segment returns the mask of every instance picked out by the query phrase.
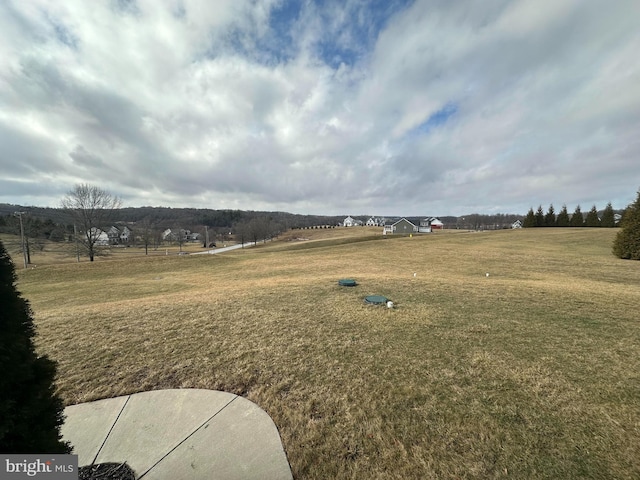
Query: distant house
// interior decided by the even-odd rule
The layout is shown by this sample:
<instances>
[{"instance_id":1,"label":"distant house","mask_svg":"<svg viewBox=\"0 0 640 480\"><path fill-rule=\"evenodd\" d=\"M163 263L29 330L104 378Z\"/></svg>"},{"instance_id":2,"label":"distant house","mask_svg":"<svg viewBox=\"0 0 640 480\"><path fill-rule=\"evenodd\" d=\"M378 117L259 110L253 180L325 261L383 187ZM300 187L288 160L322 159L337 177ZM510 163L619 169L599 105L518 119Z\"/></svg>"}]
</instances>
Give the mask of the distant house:
<instances>
[{"instance_id":1,"label":"distant house","mask_svg":"<svg viewBox=\"0 0 640 480\"><path fill-rule=\"evenodd\" d=\"M110 244L110 238L107 232L94 227L90 229L90 234L91 238L95 240L94 244L100 246L106 246Z\"/></svg>"},{"instance_id":2,"label":"distant house","mask_svg":"<svg viewBox=\"0 0 640 480\"><path fill-rule=\"evenodd\" d=\"M176 242L194 242L198 241L200 237L200 233L195 232L185 229L180 229L174 232L170 229L166 229L162 234L163 241Z\"/></svg>"},{"instance_id":3,"label":"distant house","mask_svg":"<svg viewBox=\"0 0 640 480\"><path fill-rule=\"evenodd\" d=\"M519 220L517 220L511 224L511 229L514 229L523 228L523 224L522 224L521 220L517 219Z\"/></svg>"},{"instance_id":4,"label":"distant house","mask_svg":"<svg viewBox=\"0 0 640 480\"><path fill-rule=\"evenodd\" d=\"M132 231L129 228L125 226L120 232L119 238L121 244L128 244L131 238Z\"/></svg>"},{"instance_id":5,"label":"distant house","mask_svg":"<svg viewBox=\"0 0 640 480\"><path fill-rule=\"evenodd\" d=\"M117 227L113 226L112 225L106 233L108 237L108 243L111 245L117 245L119 242L120 231Z\"/></svg>"},{"instance_id":6,"label":"distant house","mask_svg":"<svg viewBox=\"0 0 640 480\"><path fill-rule=\"evenodd\" d=\"M428 220L430 224L432 230L440 230L444 229L444 225L442 221L441 221L436 217L430 217Z\"/></svg>"},{"instance_id":7,"label":"distant house","mask_svg":"<svg viewBox=\"0 0 640 480\"><path fill-rule=\"evenodd\" d=\"M169 241L173 240L175 236L172 232L171 229L167 229L162 233L161 237L163 241Z\"/></svg>"},{"instance_id":8,"label":"distant house","mask_svg":"<svg viewBox=\"0 0 640 480\"><path fill-rule=\"evenodd\" d=\"M129 228L125 226L121 229L115 226L111 226L106 232L110 245L128 244L130 240L132 232Z\"/></svg>"},{"instance_id":9,"label":"distant house","mask_svg":"<svg viewBox=\"0 0 640 480\"><path fill-rule=\"evenodd\" d=\"M431 233L432 231L431 222L429 218L426 218L421 220L418 228L418 232L421 233Z\"/></svg>"},{"instance_id":10,"label":"distant house","mask_svg":"<svg viewBox=\"0 0 640 480\"><path fill-rule=\"evenodd\" d=\"M444 224L436 217L430 217L420 220L418 231L420 233L430 233L434 230L440 230L444 228Z\"/></svg>"},{"instance_id":11,"label":"distant house","mask_svg":"<svg viewBox=\"0 0 640 480\"><path fill-rule=\"evenodd\" d=\"M621 221L622 217L622 215L618 213L615 213L614 216L614 221L616 225Z\"/></svg>"},{"instance_id":12,"label":"distant house","mask_svg":"<svg viewBox=\"0 0 640 480\"><path fill-rule=\"evenodd\" d=\"M388 223L384 225L383 235L390 234L409 234L418 233L418 227L411 222L405 218L401 218L393 223Z\"/></svg>"},{"instance_id":13,"label":"distant house","mask_svg":"<svg viewBox=\"0 0 640 480\"><path fill-rule=\"evenodd\" d=\"M350 216L347 216L343 221L343 226L347 227L358 226L362 226L363 222L355 219Z\"/></svg>"},{"instance_id":14,"label":"distant house","mask_svg":"<svg viewBox=\"0 0 640 480\"><path fill-rule=\"evenodd\" d=\"M385 223L386 219L382 217L371 217L366 221L365 225L368 226L383 226Z\"/></svg>"}]
</instances>

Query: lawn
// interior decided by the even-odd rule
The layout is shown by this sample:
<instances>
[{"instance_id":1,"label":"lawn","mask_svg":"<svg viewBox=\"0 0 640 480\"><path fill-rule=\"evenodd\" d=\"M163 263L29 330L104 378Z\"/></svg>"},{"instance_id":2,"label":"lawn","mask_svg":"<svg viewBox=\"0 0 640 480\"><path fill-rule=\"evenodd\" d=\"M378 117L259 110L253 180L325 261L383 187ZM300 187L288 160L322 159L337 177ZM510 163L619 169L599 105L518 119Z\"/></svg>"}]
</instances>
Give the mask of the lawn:
<instances>
[{"instance_id":1,"label":"lawn","mask_svg":"<svg viewBox=\"0 0 640 480\"><path fill-rule=\"evenodd\" d=\"M309 231L299 231L281 241L220 255L132 257L107 261L48 265L19 272L19 288L32 305L38 329L38 349L59 362L58 390L67 404L162 388L203 388L224 390L248 397L268 412L278 426L295 478L439 478L564 478L640 478L640 263L618 260L609 253L616 229L552 229L471 233L446 233L400 238L350 234L334 240L324 231L322 238L306 240ZM364 305L364 295L381 294L395 301L395 309ZM358 287L338 287L338 278L356 278Z\"/></svg>"}]
</instances>

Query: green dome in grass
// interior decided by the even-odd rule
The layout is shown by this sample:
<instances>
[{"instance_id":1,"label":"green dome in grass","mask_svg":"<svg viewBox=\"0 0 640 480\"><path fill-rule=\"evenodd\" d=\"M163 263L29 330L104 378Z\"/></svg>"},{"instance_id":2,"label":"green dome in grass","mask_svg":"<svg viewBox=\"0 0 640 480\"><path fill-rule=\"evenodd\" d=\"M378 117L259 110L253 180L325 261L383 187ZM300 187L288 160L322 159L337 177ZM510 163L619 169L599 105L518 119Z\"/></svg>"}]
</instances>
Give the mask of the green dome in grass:
<instances>
[{"instance_id":1,"label":"green dome in grass","mask_svg":"<svg viewBox=\"0 0 640 480\"><path fill-rule=\"evenodd\" d=\"M379 304L386 304L388 300L386 297L378 295L373 295L365 297L365 303L370 304L374 304L378 305Z\"/></svg>"}]
</instances>

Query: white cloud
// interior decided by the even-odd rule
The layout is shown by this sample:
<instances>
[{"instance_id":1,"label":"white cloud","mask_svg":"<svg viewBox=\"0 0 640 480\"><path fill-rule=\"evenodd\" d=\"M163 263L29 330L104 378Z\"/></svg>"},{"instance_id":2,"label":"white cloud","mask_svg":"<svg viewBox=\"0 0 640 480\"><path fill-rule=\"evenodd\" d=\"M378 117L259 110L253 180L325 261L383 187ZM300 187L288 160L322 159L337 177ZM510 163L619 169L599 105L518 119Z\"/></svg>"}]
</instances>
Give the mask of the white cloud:
<instances>
[{"instance_id":1,"label":"white cloud","mask_svg":"<svg viewBox=\"0 0 640 480\"><path fill-rule=\"evenodd\" d=\"M53 2L31 0L0 5L0 167L4 173L0 201L18 203L27 198L39 204L57 205L56 194L81 181L106 185L132 204L285 210L310 213L459 214L490 209L525 212L532 204L614 203L617 208L632 200L637 188L640 146L635 138L640 121L640 66L635 59L640 43L635 23L640 9L634 0L613 3L536 1L459 3L418 1L405 7L389 4L391 16L370 9L368 2L305 2L296 17L283 17L286 30L274 30L270 14L288 4L281 2L219 1ZM448 105L455 106L446 119L418 128ZM37 189L42 178L61 187Z\"/></svg>"}]
</instances>

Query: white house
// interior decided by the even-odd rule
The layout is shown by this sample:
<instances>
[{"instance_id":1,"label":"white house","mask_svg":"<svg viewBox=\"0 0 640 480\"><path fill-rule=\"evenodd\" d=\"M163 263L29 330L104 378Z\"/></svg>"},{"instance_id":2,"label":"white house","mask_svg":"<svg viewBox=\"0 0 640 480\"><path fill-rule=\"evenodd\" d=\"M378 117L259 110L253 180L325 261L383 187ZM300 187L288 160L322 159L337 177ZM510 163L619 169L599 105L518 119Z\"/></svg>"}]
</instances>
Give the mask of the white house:
<instances>
[{"instance_id":1,"label":"white house","mask_svg":"<svg viewBox=\"0 0 640 480\"><path fill-rule=\"evenodd\" d=\"M421 220L418 228L418 232L421 233L431 233L432 231L431 223L429 219L425 219Z\"/></svg>"},{"instance_id":2,"label":"white house","mask_svg":"<svg viewBox=\"0 0 640 480\"><path fill-rule=\"evenodd\" d=\"M368 226L382 226L386 223L386 219L382 217L371 217L366 221L365 225Z\"/></svg>"},{"instance_id":3,"label":"white house","mask_svg":"<svg viewBox=\"0 0 640 480\"><path fill-rule=\"evenodd\" d=\"M523 226L521 220L517 219L519 220L517 220L511 224L511 229L515 229L522 228Z\"/></svg>"},{"instance_id":4,"label":"white house","mask_svg":"<svg viewBox=\"0 0 640 480\"><path fill-rule=\"evenodd\" d=\"M105 246L109 245L109 240L110 240L109 236L106 232L94 227L90 229L90 234L91 238L95 240L94 245Z\"/></svg>"},{"instance_id":5,"label":"white house","mask_svg":"<svg viewBox=\"0 0 640 480\"><path fill-rule=\"evenodd\" d=\"M350 216L348 216L343 220L342 224L346 227L358 226L362 226L365 224L360 220L355 219Z\"/></svg>"}]
</instances>

